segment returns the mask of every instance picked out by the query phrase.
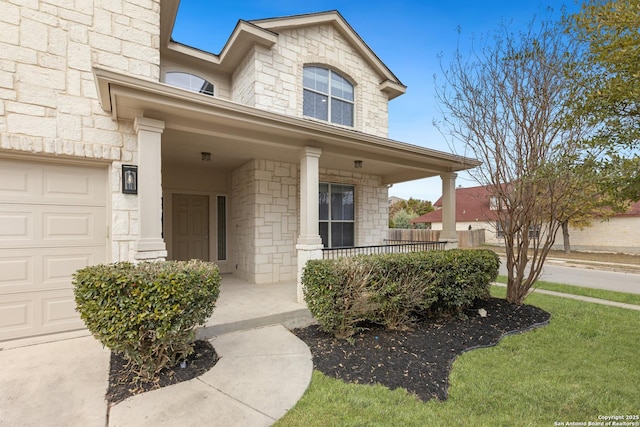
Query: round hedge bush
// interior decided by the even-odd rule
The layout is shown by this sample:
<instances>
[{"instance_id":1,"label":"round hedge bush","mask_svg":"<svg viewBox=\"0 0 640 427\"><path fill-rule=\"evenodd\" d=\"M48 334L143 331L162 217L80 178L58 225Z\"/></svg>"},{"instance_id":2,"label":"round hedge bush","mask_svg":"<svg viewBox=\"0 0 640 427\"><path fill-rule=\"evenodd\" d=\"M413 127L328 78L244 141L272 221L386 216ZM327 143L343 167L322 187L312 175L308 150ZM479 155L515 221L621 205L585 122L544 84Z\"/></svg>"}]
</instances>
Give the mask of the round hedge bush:
<instances>
[{"instance_id":1,"label":"round hedge bush","mask_svg":"<svg viewBox=\"0 0 640 427\"><path fill-rule=\"evenodd\" d=\"M220 278L218 267L214 264L197 260L181 261L150 262L135 264L128 262L91 266L77 271L73 278L74 292L77 310L88 329L103 345L122 355L136 366L140 375L149 379L166 366L174 366L192 353L196 327L204 324L212 314L219 294Z\"/></svg>"}]
</instances>

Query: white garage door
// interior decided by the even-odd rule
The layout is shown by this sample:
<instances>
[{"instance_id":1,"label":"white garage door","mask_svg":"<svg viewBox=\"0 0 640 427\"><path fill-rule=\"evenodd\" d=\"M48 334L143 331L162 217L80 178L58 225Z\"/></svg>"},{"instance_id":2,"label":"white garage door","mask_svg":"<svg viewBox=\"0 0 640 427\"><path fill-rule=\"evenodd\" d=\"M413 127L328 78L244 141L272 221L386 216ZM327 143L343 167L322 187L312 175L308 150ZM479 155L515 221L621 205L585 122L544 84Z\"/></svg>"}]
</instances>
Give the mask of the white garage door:
<instances>
[{"instance_id":1,"label":"white garage door","mask_svg":"<svg viewBox=\"0 0 640 427\"><path fill-rule=\"evenodd\" d=\"M78 268L106 262L107 231L106 206L107 177L106 167L93 167L0 158L0 340L11 339L80 329L84 326L75 310L71 276Z\"/></svg>"}]
</instances>

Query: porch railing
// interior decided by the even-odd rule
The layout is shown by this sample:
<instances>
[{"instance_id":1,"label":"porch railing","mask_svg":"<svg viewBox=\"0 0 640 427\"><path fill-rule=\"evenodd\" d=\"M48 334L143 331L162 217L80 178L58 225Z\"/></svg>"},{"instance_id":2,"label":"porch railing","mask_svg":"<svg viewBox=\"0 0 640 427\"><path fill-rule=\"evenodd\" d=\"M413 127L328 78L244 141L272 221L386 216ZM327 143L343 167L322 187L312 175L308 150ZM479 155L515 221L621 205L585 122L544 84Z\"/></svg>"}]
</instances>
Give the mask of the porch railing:
<instances>
[{"instance_id":1,"label":"porch railing","mask_svg":"<svg viewBox=\"0 0 640 427\"><path fill-rule=\"evenodd\" d=\"M397 253L418 252L427 251L444 250L447 242L435 241L420 241L386 240L387 244L381 245L350 247L327 248L323 248L323 259L331 259L343 257L349 257L359 255L369 255L378 254Z\"/></svg>"}]
</instances>

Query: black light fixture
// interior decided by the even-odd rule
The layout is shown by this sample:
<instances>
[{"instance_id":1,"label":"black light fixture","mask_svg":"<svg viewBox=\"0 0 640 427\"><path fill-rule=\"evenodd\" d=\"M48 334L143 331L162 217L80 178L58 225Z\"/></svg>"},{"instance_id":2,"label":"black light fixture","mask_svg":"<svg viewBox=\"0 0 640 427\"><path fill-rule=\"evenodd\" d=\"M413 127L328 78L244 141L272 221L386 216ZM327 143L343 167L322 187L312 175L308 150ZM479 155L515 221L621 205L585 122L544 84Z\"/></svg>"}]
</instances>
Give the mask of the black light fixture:
<instances>
[{"instance_id":1,"label":"black light fixture","mask_svg":"<svg viewBox=\"0 0 640 427\"><path fill-rule=\"evenodd\" d=\"M211 160L211 153L209 152L201 152L201 157L202 161L206 162L210 162Z\"/></svg>"},{"instance_id":2,"label":"black light fixture","mask_svg":"<svg viewBox=\"0 0 640 427\"><path fill-rule=\"evenodd\" d=\"M361 160L355 160L354 163L354 167L357 169L361 169L363 166L363 161Z\"/></svg>"},{"instance_id":3,"label":"black light fixture","mask_svg":"<svg viewBox=\"0 0 640 427\"><path fill-rule=\"evenodd\" d=\"M138 165L122 165L122 193L127 194L137 194L138 190Z\"/></svg>"}]
</instances>

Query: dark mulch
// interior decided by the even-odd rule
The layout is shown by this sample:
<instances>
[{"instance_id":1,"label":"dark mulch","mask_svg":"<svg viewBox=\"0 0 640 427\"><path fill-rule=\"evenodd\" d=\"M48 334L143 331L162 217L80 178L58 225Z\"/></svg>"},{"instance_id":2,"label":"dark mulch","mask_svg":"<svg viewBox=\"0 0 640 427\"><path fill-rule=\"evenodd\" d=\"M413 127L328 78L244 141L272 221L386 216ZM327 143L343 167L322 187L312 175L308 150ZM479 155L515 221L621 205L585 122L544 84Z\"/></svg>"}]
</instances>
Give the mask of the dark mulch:
<instances>
[{"instance_id":1,"label":"dark mulch","mask_svg":"<svg viewBox=\"0 0 640 427\"><path fill-rule=\"evenodd\" d=\"M391 389L404 388L424 401L434 399L443 400L447 399L448 379L451 366L457 356L468 350L495 345L506 335L525 331L548 323L550 314L539 308L527 305L515 306L502 299L491 298L477 303L472 309L466 310L460 318L440 319L426 319L416 324L412 331L389 331L376 327L355 335L352 344L346 340L339 340L320 330L317 325L292 331L310 347L315 368L330 377L341 379L347 382L361 384L381 384ZM478 313L479 307L487 310L487 317L481 317Z\"/></svg>"},{"instance_id":2,"label":"dark mulch","mask_svg":"<svg viewBox=\"0 0 640 427\"><path fill-rule=\"evenodd\" d=\"M178 366L163 368L153 380L142 380L128 368L128 362L119 354L111 353L109 380L106 398L110 405L118 403L133 395L160 388L198 377L212 368L218 362L218 356L210 342L199 340L194 345L194 352L187 358L185 369Z\"/></svg>"}]
</instances>

